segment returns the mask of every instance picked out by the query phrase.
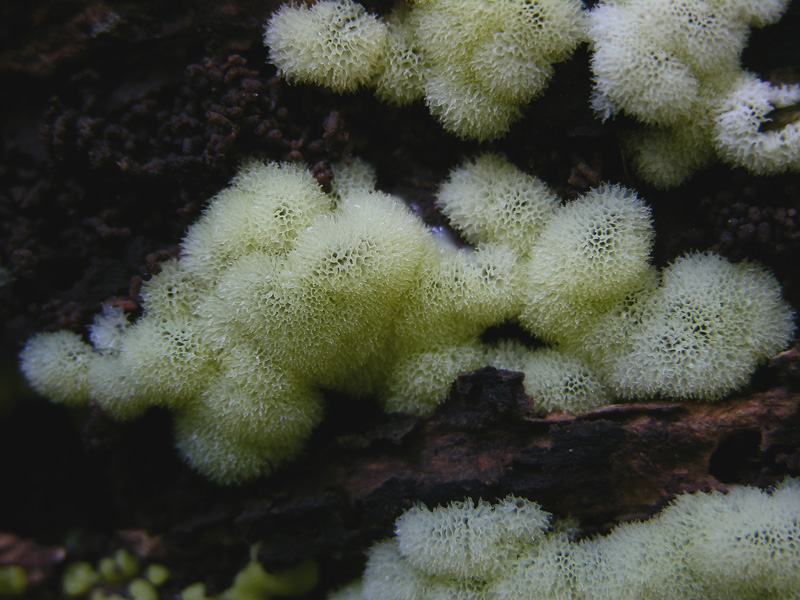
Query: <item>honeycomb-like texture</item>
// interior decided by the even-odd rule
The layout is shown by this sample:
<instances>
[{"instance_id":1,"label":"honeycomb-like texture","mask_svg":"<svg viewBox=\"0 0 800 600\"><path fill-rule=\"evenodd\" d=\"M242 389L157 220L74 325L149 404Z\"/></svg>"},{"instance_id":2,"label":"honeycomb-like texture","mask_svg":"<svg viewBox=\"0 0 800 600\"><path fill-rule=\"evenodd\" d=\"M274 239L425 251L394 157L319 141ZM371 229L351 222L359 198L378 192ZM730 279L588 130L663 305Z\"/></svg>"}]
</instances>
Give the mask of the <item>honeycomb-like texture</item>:
<instances>
[{"instance_id":1,"label":"honeycomb-like texture","mask_svg":"<svg viewBox=\"0 0 800 600\"><path fill-rule=\"evenodd\" d=\"M503 567L503 563L518 554L521 549L543 535L549 524L550 516L536 504L526 500L510 496L495 506L481 500L476 503L469 499L431 510L422 505L415 506L399 518L396 525L397 544L401 554L416 569L432 577L448 579L489 579L497 576Z\"/></svg>"},{"instance_id":2,"label":"honeycomb-like texture","mask_svg":"<svg viewBox=\"0 0 800 600\"><path fill-rule=\"evenodd\" d=\"M574 561L582 567L576 571L575 596L579 598L613 598L617 600L637 600L646 599L679 600L702 597L703 588L692 573L683 565L682 548L673 541L658 517L649 521L628 523L618 526L607 536L588 539L577 545L574 551Z\"/></svg>"},{"instance_id":3,"label":"honeycomb-like texture","mask_svg":"<svg viewBox=\"0 0 800 600\"><path fill-rule=\"evenodd\" d=\"M459 373L471 371L484 365L484 350L477 341L435 348L435 347L404 354L396 362L381 394L383 405L388 412L400 412L421 415L429 413L446 398L453 382Z\"/></svg>"},{"instance_id":4,"label":"honeycomb-like texture","mask_svg":"<svg viewBox=\"0 0 800 600\"><path fill-rule=\"evenodd\" d=\"M520 321L525 328L549 342L558 342L568 338L575 325L601 310L608 308L638 286L649 270L649 258L653 237L650 210L633 192L620 186L603 185L575 201L559 209L547 223L530 251L530 258L523 263L524 277L522 284L522 293L525 304ZM592 312L585 309L592 305Z\"/></svg>"},{"instance_id":5,"label":"honeycomb-like texture","mask_svg":"<svg viewBox=\"0 0 800 600\"><path fill-rule=\"evenodd\" d=\"M576 541L570 524L558 522L549 527L550 515L528 500L509 497L495 505L469 499L430 510L420 504L405 513L396 521L396 537L376 544L371 550L363 579L328 597L332 600L424 600L431 598L457 600L684 600L691 598L714 600L795 600L800 582L798 536L800 532L800 482L789 478L768 493L756 488L732 488L726 495L718 492L683 495L649 521L620 524L607 535ZM514 519L501 525L494 518L509 507L517 509ZM527 522L530 529L520 536L520 522Z\"/></svg>"},{"instance_id":6,"label":"honeycomb-like texture","mask_svg":"<svg viewBox=\"0 0 800 600\"><path fill-rule=\"evenodd\" d=\"M304 4L286 4L274 14L267 26L264 36L265 43L270 49L270 59L291 82L324 85L338 92L352 91L369 82L377 72L380 59L386 50L387 42L386 25L367 13L363 6L350 0L323 0L310 7Z\"/></svg>"},{"instance_id":7,"label":"honeycomb-like texture","mask_svg":"<svg viewBox=\"0 0 800 600\"><path fill-rule=\"evenodd\" d=\"M694 114L697 109L699 88L707 86L718 88L720 78L724 80L730 72L738 70L739 56L745 45L748 33L748 21L724 2L713 3L702 0L653 0L649 2L603 2L590 12L590 36L595 50L592 61L596 93L605 99L601 102L614 112L623 111L644 123L669 125Z\"/></svg>"},{"instance_id":8,"label":"honeycomb-like texture","mask_svg":"<svg viewBox=\"0 0 800 600\"><path fill-rule=\"evenodd\" d=\"M271 164L266 166L253 163L246 165L229 186L217 195L201 217L190 229L182 245L182 267L204 281L213 282L239 258L253 251L285 252L289 250L295 237L309 226L313 218L330 210L330 199L322 192L314 179L301 167L290 164Z\"/></svg>"},{"instance_id":9,"label":"honeycomb-like texture","mask_svg":"<svg viewBox=\"0 0 800 600\"><path fill-rule=\"evenodd\" d=\"M746 167L756 174L770 174L798 168L798 128L793 122L773 130L765 117L774 106L785 106L798 100L797 86L774 88L741 70L741 54L747 43L750 27L760 27L778 20L788 5L787 0L773 0L763 3L738 0L652 0L637 2L604 0L589 12L589 34L593 51L591 62L594 79L592 105L596 114L605 119L622 112L646 125L648 129L626 136L636 169L641 177L656 187L670 188L684 183L694 171L708 164L716 152L719 158L733 165Z\"/></svg>"},{"instance_id":10,"label":"honeycomb-like texture","mask_svg":"<svg viewBox=\"0 0 800 600\"><path fill-rule=\"evenodd\" d=\"M571 414L582 412L609 403L612 399L600 378L589 365L573 355L563 353L556 349L545 348L533 351L522 369L525 374L524 385L526 393L533 397L535 407L549 411L558 410Z\"/></svg>"},{"instance_id":11,"label":"honeycomb-like texture","mask_svg":"<svg viewBox=\"0 0 800 600\"><path fill-rule=\"evenodd\" d=\"M778 282L760 266L746 262L733 264L714 254L692 254L680 258L663 271L662 285L651 295L643 299L641 323L633 330L613 364L608 382L624 397L651 397L655 395L712 400L720 398L745 383L757 365L776 353L788 343L794 333L793 310L781 297Z\"/></svg>"},{"instance_id":12,"label":"honeycomb-like texture","mask_svg":"<svg viewBox=\"0 0 800 600\"><path fill-rule=\"evenodd\" d=\"M437 204L453 225L473 244L492 242L506 243L521 253L533 243L547 220L554 214L560 203L558 197L541 181L519 170L504 157L496 154L485 154L452 170L448 180L440 186L437 197Z\"/></svg>"},{"instance_id":13,"label":"honeycomb-like texture","mask_svg":"<svg viewBox=\"0 0 800 600\"><path fill-rule=\"evenodd\" d=\"M321 416L320 389L356 397L378 399L388 411L427 415L445 398L456 375L491 362L526 373L526 388L541 409L580 412L608 401L604 385L627 397L663 395L714 400L746 382L756 364L782 348L792 336L793 318L774 278L760 267L735 264L706 255L681 259L664 272L661 285L648 257L652 236L649 210L630 190L606 184L541 218L541 230L525 248L522 234L505 238L501 232L472 248L462 250L435 237L398 198L373 190L369 170L357 165L344 169L338 199L323 194L308 173L290 165L247 165L228 190L223 190L185 238L183 259L170 262L143 287L144 314L130 326L120 310L106 309L91 328L89 344L73 333L42 334L31 339L21 355L22 369L35 389L61 403L80 405L92 400L116 419L132 419L155 405L174 411L179 451L194 468L220 483L237 483L270 473L276 465L297 453ZM480 337L486 329L514 319L553 347L526 354L513 343L499 344L488 352ZM486 174L465 180L459 195L490 197ZM492 222L479 203L460 202L464 223ZM520 223L517 199L496 203ZM514 196L520 187L498 187L500 196ZM504 170L508 163L492 156L488 161ZM509 166L512 183L525 179Z\"/></svg>"},{"instance_id":14,"label":"honeycomb-like texture","mask_svg":"<svg viewBox=\"0 0 800 600\"><path fill-rule=\"evenodd\" d=\"M800 85L774 86L760 80L753 74L744 74L724 97L716 110L713 135L715 144L721 157L733 165L745 167L756 174L765 175L774 174L789 170L795 171L800 170L800 123L789 122L775 128L771 127L773 110L787 107L800 102Z\"/></svg>"},{"instance_id":15,"label":"honeycomb-like texture","mask_svg":"<svg viewBox=\"0 0 800 600\"><path fill-rule=\"evenodd\" d=\"M705 599L720 600L727 598L755 599L767 597L779 600L796 598L800 583L800 571L796 568L800 561L800 485L796 479L787 479L770 493L755 488L734 488L724 495L718 492L681 496L662 513L660 520L676 550L675 555L680 555L691 572L703 585Z\"/></svg>"},{"instance_id":16,"label":"honeycomb-like texture","mask_svg":"<svg viewBox=\"0 0 800 600\"><path fill-rule=\"evenodd\" d=\"M398 105L406 105L424 97L423 74L426 65L423 51L417 38L415 18L405 13L396 13L391 16L387 24L387 49L379 67L379 74L375 77L376 96L381 100Z\"/></svg>"}]
</instances>

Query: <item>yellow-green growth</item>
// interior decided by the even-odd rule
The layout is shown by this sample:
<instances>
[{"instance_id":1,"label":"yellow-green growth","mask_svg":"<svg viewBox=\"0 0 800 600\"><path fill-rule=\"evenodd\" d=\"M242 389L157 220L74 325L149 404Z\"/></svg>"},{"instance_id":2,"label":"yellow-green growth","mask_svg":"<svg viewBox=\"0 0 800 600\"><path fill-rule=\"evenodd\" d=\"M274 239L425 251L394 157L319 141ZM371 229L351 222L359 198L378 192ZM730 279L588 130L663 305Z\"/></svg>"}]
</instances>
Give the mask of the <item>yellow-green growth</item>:
<instances>
[{"instance_id":1,"label":"yellow-green growth","mask_svg":"<svg viewBox=\"0 0 800 600\"><path fill-rule=\"evenodd\" d=\"M296 344L290 351L297 361L312 370L312 377L322 385L336 387L338 379L359 368L364 359L380 349L380 340L390 334L391 319L407 301L406 293L416 281L418 268L429 243L427 231L403 204L388 195L375 192L351 195L331 217L320 218L298 242L286 268L291 271L293 286L303 292L294 305L298 317L290 313L286 340Z\"/></svg>"},{"instance_id":2,"label":"yellow-green growth","mask_svg":"<svg viewBox=\"0 0 800 600\"><path fill-rule=\"evenodd\" d=\"M323 0L310 7L287 4L275 13L266 27L264 42L270 49L270 60L289 81L323 85L340 92L352 91L365 84L373 85L379 98L398 104L406 104L423 96L431 112L440 119L446 129L460 136L484 140L503 136L522 112L522 106L543 91L553 71L552 63L565 60L585 37L585 24L580 0L499 0L488 4L479 0L442 0L435 2L419 2L408 10L396 8L386 23L367 14L363 7L348 0Z\"/></svg>"},{"instance_id":3,"label":"yellow-green growth","mask_svg":"<svg viewBox=\"0 0 800 600\"><path fill-rule=\"evenodd\" d=\"M124 338L130 324L121 308L112 306L104 305L101 313L95 317L94 322L89 328L90 334L90 339L94 350L105 355L117 355L122 347Z\"/></svg>"},{"instance_id":4,"label":"yellow-green growth","mask_svg":"<svg viewBox=\"0 0 800 600\"><path fill-rule=\"evenodd\" d=\"M130 328L118 360L119 370L136 383L140 396L150 404L158 404L166 406L177 406L196 396L202 389L204 383L215 371L214 355L205 338L202 323L196 318L184 316L161 318L147 314Z\"/></svg>"},{"instance_id":5,"label":"yellow-green growth","mask_svg":"<svg viewBox=\"0 0 800 600\"><path fill-rule=\"evenodd\" d=\"M206 588L204 583L197 582L192 584L191 584L182 590L178 596L183 600L211 600L206 594Z\"/></svg>"},{"instance_id":6,"label":"yellow-green growth","mask_svg":"<svg viewBox=\"0 0 800 600\"><path fill-rule=\"evenodd\" d=\"M543 91L552 72L552 64L568 57L585 35L581 2L570 0L538 0L531 2L510 0L488 3L477 0L443 0L438 2L422 3L416 8L418 22L417 35L429 66L425 75L425 89L426 101L432 113L440 119L445 128L460 136L485 140L503 136L521 113L521 107Z\"/></svg>"},{"instance_id":7,"label":"yellow-green growth","mask_svg":"<svg viewBox=\"0 0 800 600\"><path fill-rule=\"evenodd\" d=\"M560 204L558 197L541 181L519 170L503 156L496 154L484 154L471 161L461 165L450 172L449 179L440 186L437 196L437 204L453 225L470 243L475 244L492 242L505 244L511 247L519 254L524 254L539 235L545 224L555 213Z\"/></svg>"},{"instance_id":8,"label":"yellow-green growth","mask_svg":"<svg viewBox=\"0 0 800 600\"><path fill-rule=\"evenodd\" d=\"M159 594L157 588L148 580L141 578L136 578L129 583L127 587L128 594L132 600L159 600Z\"/></svg>"},{"instance_id":9,"label":"yellow-green growth","mask_svg":"<svg viewBox=\"0 0 800 600\"><path fill-rule=\"evenodd\" d=\"M419 266L435 246L428 231L398 199L375 191L369 169L340 169L337 209L306 170L290 165L247 163L228 188L219 193L183 242L181 261L171 261L143 287L144 315L132 326L116 311L99 316L92 329L92 346L73 333L61 332L32 338L21 356L22 369L37 390L62 402L86 403L91 397L114 418L131 419L156 404L173 410L178 450L191 465L221 483L234 483L262 476L297 453L322 415L321 387L351 391L356 380L365 382L363 394L374 392L381 377L361 377L361 370L398 359L387 354L396 316L408 301L408 291L417 283Z\"/></svg>"},{"instance_id":10,"label":"yellow-green growth","mask_svg":"<svg viewBox=\"0 0 800 600\"><path fill-rule=\"evenodd\" d=\"M19 565L5 565L0 567L0 596L21 596L26 592L28 585L28 577L26 569Z\"/></svg>"},{"instance_id":11,"label":"yellow-green growth","mask_svg":"<svg viewBox=\"0 0 800 600\"><path fill-rule=\"evenodd\" d=\"M269 600L275 596L282 597L308 594L317 585L319 577L317 563L312 559L306 559L292 567L272 573L266 571L256 559L258 543L251 548L251 560L234 577L232 585L218 595L211 597L207 596L204 583L195 583L188 586L181 591L180 596L181 600Z\"/></svg>"},{"instance_id":12,"label":"yellow-green growth","mask_svg":"<svg viewBox=\"0 0 800 600\"><path fill-rule=\"evenodd\" d=\"M325 195L307 171L288 165L246 165L228 189L221 192L183 241L184 257L170 262L144 288L144 315L131 325L119 310L106 309L91 328L90 344L71 331L33 336L20 355L22 371L35 389L59 402L79 406L94 401L115 419L131 419L155 405L172 410L178 451L191 466L218 483L233 484L265 476L298 453L323 414L322 389L380 400L387 410L426 414L444 400L455 375L487 363L480 337L487 328L514 320L552 346L519 363L499 365L528 372L526 386L543 408L581 411L607 401L604 386L626 397L663 396L716 399L745 382L757 364L789 342L794 321L773 277L759 267L732 265L720 259L714 268L694 269L692 277L679 276L677 263L666 271L662 283L648 259L653 236L649 209L629 190L607 184L560 208L550 194L498 156L487 155L454 172L440 197L452 219L477 245L463 250L434 236L399 199L374 190L372 173L358 164L338 171L337 198ZM685 334L680 308L702 323L702 330L686 333L677 352L670 337ZM491 211L473 198L487 198ZM677 289L680 303L670 305Z\"/></svg>"},{"instance_id":13,"label":"yellow-green growth","mask_svg":"<svg viewBox=\"0 0 800 600\"><path fill-rule=\"evenodd\" d=\"M315 216L325 214L330 210L331 202L307 170L292 164L263 164L251 162L244 165L231 184L216 196L199 220L190 229L182 244L181 268L203 282L213 282L239 258L253 252L284 253L290 250L297 235L308 227Z\"/></svg>"},{"instance_id":14,"label":"yellow-green growth","mask_svg":"<svg viewBox=\"0 0 800 600\"><path fill-rule=\"evenodd\" d=\"M459 373L471 371L484 365L484 350L477 340L470 343L427 349L404 355L396 362L381 394L384 408L389 412L402 412L420 415L428 414L447 397L452 383Z\"/></svg>"},{"instance_id":15,"label":"yellow-green growth","mask_svg":"<svg viewBox=\"0 0 800 600\"><path fill-rule=\"evenodd\" d=\"M494 506L481 500L476 503L470 499L431 510L422 505L417 505L403 514L396 522L396 538L398 551L412 567L432 577L455 580L471 578L487 580L496 577L505 563L528 544L541 537L550 525L550 516L537 504L521 498L510 496Z\"/></svg>"},{"instance_id":16,"label":"yellow-green growth","mask_svg":"<svg viewBox=\"0 0 800 600\"><path fill-rule=\"evenodd\" d=\"M534 408L549 411L558 410L571 414L585 411L609 403L612 398L601 377L590 365L575 355L552 348L544 348L529 350L518 343L504 341L487 350L486 364L502 369L523 372L526 377L523 382L526 394L532 397Z\"/></svg>"},{"instance_id":17,"label":"yellow-green growth","mask_svg":"<svg viewBox=\"0 0 800 600\"><path fill-rule=\"evenodd\" d=\"M650 253L654 236L650 210L634 192L620 186L602 185L580 198L560 208L546 224L530 250L530 257L521 265L524 272L521 288L525 305L519 320L526 329L550 343L564 343L577 338L587 329L594 316L608 309L638 287L649 272Z\"/></svg>"},{"instance_id":18,"label":"yellow-green growth","mask_svg":"<svg viewBox=\"0 0 800 600\"><path fill-rule=\"evenodd\" d=\"M740 56L747 43L751 27L761 27L779 20L790 0L771 0L764 2L685 0L651 0L636 2L606 0L595 5L589 14L589 35L593 49L592 62L595 89L592 102L596 113L604 119L623 111L648 127L627 137L626 142L639 175L656 187L667 188L681 184L690 177L693 171L704 166L717 154L722 160L760 174L800 169L798 146L799 129L796 121L774 131L762 131L761 126L772 109L796 103L800 95L799 86L773 86L741 70Z\"/></svg>"},{"instance_id":19,"label":"yellow-green growth","mask_svg":"<svg viewBox=\"0 0 800 600\"><path fill-rule=\"evenodd\" d=\"M235 576L232 586L219 595L219 600L267 600L275 596L293 596L307 594L318 584L318 570L316 560L306 559L293 567L274 573L268 573L258 561L252 560Z\"/></svg>"},{"instance_id":20,"label":"yellow-green growth","mask_svg":"<svg viewBox=\"0 0 800 600\"><path fill-rule=\"evenodd\" d=\"M117 583L122 581L126 581L136 576L139 572L139 564L137 559L129 552L123 549L118 549L112 556L101 558L96 569L100 577L107 582L112 583Z\"/></svg>"},{"instance_id":21,"label":"yellow-green growth","mask_svg":"<svg viewBox=\"0 0 800 600\"><path fill-rule=\"evenodd\" d=\"M698 118L691 121L682 121L676 125L662 128L651 126L646 126L625 136L624 142L639 176L655 187L661 189L673 188L688 180L695 171L706 166L712 162L716 153L709 137L710 123Z\"/></svg>"},{"instance_id":22,"label":"yellow-green growth","mask_svg":"<svg viewBox=\"0 0 800 600\"><path fill-rule=\"evenodd\" d=\"M691 597L713 600L796 600L800 582L798 536L800 532L800 482L789 478L770 492L748 487L732 488L729 493L698 493L681 496L650 521L619 525L610 534L574 542L575 532L569 523L550 524L550 515L528 500L510 497L495 505L467 500L431 510L419 505L404 513L396 522L396 537L373 545L362 580L328 596L333 600L421 600L434 597L464 600L475 598L581 600L684 600Z\"/></svg>"},{"instance_id":23,"label":"yellow-green growth","mask_svg":"<svg viewBox=\"0 0 800 600\"><path fill-rule=\"evenodd\" d=\"M714 254L690 254L680 258L663 271L661 285L651 294L641 298L639 323L630 333L620 352L610 359L609 382L618 394L627 398L639 398L659 395L678 398L717 399L745 384L756 367L783 348L792 338L795 329L793 309L781 298L779 283L762 266L747 262L733 264Z\"/></svg>"},{"instance_id":24,"label":"yellow-green growth","mask_svg":"<svg viewBox=\"0 0 800 600\"><path fill-rule=\"evenodd\" d=\"M114 600L128 598L135 600L158 600L159 596L157 588L167 580L169 572L163 565L149 565L141 577L139 560L125 549L119 549L110 556L99 558L95 569L90 563L82 561L69 563L64 570L61 584L64 595L71 598L87 597L91 600Z\"/></svg>"},{"instance_id":25,"label":"yellow-green growth","mask_svg":"<svg viewBox=\"0 0 800 600\"><path fill-rule=\"evenodd\" d=\"M661 272L651 265L648 272L637 287L626 294L624 298L605 311L593 316L587 329L582 330L579 336L562 342L559 346L561 350L584 360L605 378L610 364L621 352L628 339L641 324L646 300L661 284Z\"/></svg>"},{"instance_id":26,"label":"yellow-green growth","mask_svg":"<svg viewBox=\"0 0 800 600\"><path fill-rule=\"evenodd\" d=\"M394 9L387 22L387 49L379 64L379 70L374 82L376 95L380 100L397 105L405 105L424 97L424 72L427 67L423 50L417 35L417 12L407 10L403 4Z\"/></svg>"},{"instance_id":27,"label":"yellow-green growth","mask_svg":"<svg viewBox=\"0 0 800 600\"><path fill-rule=\"evenodd\" d=\"M67 566L62 577L62 589L65 595L72 597L79 597L87 594L98 580L98 575L90 563L82 561L71 563Z\"/></svg>"},{"instance_id":28,"label":"yellow-green growth","mask_svg":"<svg viewBox=\"0 0 800 600\"><path fill-rule=\"evenodd\" d=\"M162 586L167 580L170 574L169 570L166 566L159 564L150 564L145 569L144 574L144 578L156 587Z\"/></svg>"},{"instance_id":29,"label":"yellow-green growth","mask_svg":"<svg viewBox=\"0 0 800 600\"><path fill-rule=\"evenodd\" d=\"M194 468L215 481L226 484L255 479L269 473L281 462L297 454L323 414L322 393L270 361L258 350L242 339L224 358L220 375L209 382L201 395L175 415L176 446L186 461Z\"/></svg>"},{"instance_id":30,"label":"yellow-green growth","mask_svg":"<svg viewBox=\"0 0 800 600\"><path fill-rule=\"evenodd\" d=\"M72 406L80 406L86 403L90 397L89 374L89 365L93 357L92 347L84 342L79 335L68 331L60 331L51 333L38 334L29 339L21 354L21 370L34 390L56 402Z\"/></svg>"},{"instance_id":31,"label":"yellow-green growth","mask_svg":"<svg viewBox=\"0 0 800 600\"><path fill-rule=\"evenodd\" d=\"M270 59L284 76L294 83L313 83L326 86L338 92L350 92L371 81L386 50L387 40L386 25L366 12L362 6L350 0L323 0L310 7L303 4L286 4L273 15L265 30L264 42L270 49Z\"/></svg>"},{"instance_id":32,"label":"yellow-green growth","mask_svg":"<svg viewBox=\"0 0 800 600\"><path fill-rule=\"evenodd\" d=\"M514 316L519 311L519 298L517 288L517 257L510 248L499 245L486 245L474 250L456 250L450 247L436 248L433 243L419 270L416 283L409 292L408 300L396 320L393 339L396 353L400 355L433 346L446 346L473 340L489 326L498 324Z\"/></svg>"},{"instance_id":33,"label":"yellow-green growth","mask_svg":"<svg viewBox=\"0 0 800 600\"><path fill-rule=\"evenodd\" d=\"M800 561L800 548L796 545L800 531L800 481L788 478L771 493L753 488L734 488L726 494L716 492L683 496L666 509L659 519L676 550L674 556L682 558L688 568L703 584L706 598L713 600L736 596L747 598L768 597L777 599L795 597L800 586L800 571L796 568Z\"/></svg>"},{"instance_id":34,"label":"yellow-green growth","mask_svg":"<svg viewBox=\"0 0 800 600\"><path fill-rule=\"evenodd\" d=\"M722 99L715 110L714 119L713 141L721 157L732 165L744 167L759 175L768 175L800 170L800 118L774 129L767 127L772 121L771 115L774 110L790 107L800 102L800 85L775 85L762 81L755 74L743 73Z\"/></svg>"},{"instance_id":35,"label":"yellow-green growth","mask_svg":"<svg viewBox=\"0 0 800 600\"><path fill-rule=\"evenodd\" d=\"M345 200L352 195L358 193L376 191L377 176L373 166L359 158L355 157L348 163L340 162L332 164L333 178L331 183L332 193L337 200L337 202Z\"/></svg>"}]
</instances>

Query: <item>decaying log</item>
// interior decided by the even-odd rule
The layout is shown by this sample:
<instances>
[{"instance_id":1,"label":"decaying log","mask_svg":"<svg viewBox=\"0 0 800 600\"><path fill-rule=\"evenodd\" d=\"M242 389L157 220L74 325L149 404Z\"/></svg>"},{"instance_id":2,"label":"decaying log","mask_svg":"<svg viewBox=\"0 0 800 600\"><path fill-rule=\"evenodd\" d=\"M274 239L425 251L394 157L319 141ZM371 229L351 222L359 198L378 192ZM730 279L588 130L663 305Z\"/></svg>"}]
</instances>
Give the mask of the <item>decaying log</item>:
<instances>
[{"instance_id":1,"label":"decaying log","mask_svg":"<svg viewBox=\"0 0 800 600\"><path fill-rule=\"evenodd\" d=\"M621 520L649 517L679 493L724 488L729 484L771 485L786 475L800 473L800 394L789 385L712 404L661 402L610 405L572 417L562 413L536 414L522 388L522 374L486 368L459 377L448 400L430 417L391 416L379 418L371 428L313 441L307 454L266 481L220 498L212 512L191 515L167 532L163 541L168 549L195 547L212 533L220 539L261 543L259 557L267 564L289 563L310 555L333 564L359 564L364 550L373 541L391 535L393 520L417 500L433 505L470 496L492 499L512 493L534 499L558 517L576 516L587 533L605 531Z\"/></svg>"}]
</instances>

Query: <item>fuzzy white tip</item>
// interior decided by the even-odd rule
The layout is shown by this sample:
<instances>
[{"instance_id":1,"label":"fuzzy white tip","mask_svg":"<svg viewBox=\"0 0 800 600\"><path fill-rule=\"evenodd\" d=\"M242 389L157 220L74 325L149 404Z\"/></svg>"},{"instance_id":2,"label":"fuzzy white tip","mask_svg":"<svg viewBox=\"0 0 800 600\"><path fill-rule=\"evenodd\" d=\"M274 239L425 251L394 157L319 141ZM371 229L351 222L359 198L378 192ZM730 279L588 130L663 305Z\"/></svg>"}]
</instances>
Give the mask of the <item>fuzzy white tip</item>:
<instances>
[{"instance_id":1,"label":"fuzzy white tip","mask_svg":"<svg viewBox=\"0 0 800 600\"><path fill-rule=\"evenodd\" d=\"M713 138L720 156L734 165L743 167L756 174L765 175L800 170L800 118L773 128L770 114L775 110L800 103L800 84L774 86L751 74L744 74L722 99L716 113Z\"/></svg>"},{"instance_id":2,"label":"fuzzy white tip","mask_svg":"<svg viewBox=\"0 0 800 600\"><path fill-rule=\"evenodd\" d=\"M366 12L363 6L350 0L323 0L310 7L303 5L285 4L269 21L264 34L264 42L270 49L270 59L291 82L310 83L327 86L338 92L355 91L359 86L369 83L377 71L379 62L387 48L387 36L386 25Z\"/></svg>"}]
</instances>

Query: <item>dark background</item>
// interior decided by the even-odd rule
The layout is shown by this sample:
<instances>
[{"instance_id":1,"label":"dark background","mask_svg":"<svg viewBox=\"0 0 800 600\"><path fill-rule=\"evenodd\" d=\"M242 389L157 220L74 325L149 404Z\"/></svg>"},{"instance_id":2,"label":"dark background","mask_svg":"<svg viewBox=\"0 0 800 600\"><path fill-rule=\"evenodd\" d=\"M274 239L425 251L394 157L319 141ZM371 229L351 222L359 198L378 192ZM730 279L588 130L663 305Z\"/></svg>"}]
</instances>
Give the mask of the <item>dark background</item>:
<instances>
[{"instance_id":1,"label":"dark background","mask_svg":"<svg viewBox=\"0 0 800 600\"><path fill-rule=\"evenodd\" d=\"M590 77L586 47L559 66L545 96L531 104L507 137L493 144L467 143L444 132L421 104L399 109L381 104L367 91L341 97L313 87L287 85L277 78L261 42L263 25L278 2L34 0L0 3L0 449L5 480L0 493L0 531L18 536L5 545L0 537L0 564L26 563L32 578L31 597L58 597L58 579L66 561L84 558L93 561L119 547L133 548L144 561L159 560L173 567L164 597L196 580L206 581L210 591L223 588L246 560L250 542L263 541L262 560L274 568L311 554L319 560L326 586L359 574L368 541L390 534L392 521L416 496L435 502L482 494L527 493L558 514L577 513L589 531L604 531L620 518L647 516L676 492L742 483L770 484L785 474L800 474L796 356L764 369L727 409L741 416L714 433L705 409L645 408L566 422L506 423L492 404L490 421L517 450L501 459L485 442L484 411L455 425L444 410L425 422L381 415L374 406L331 397L327 419L297 466L287 466L271 479L241 488L219 489L184 468L172 449L169 416L155 411L133 424L116 425L95 409L69 411L35 396L17 374L17 354L32 333L66 328L83 333L104 301L137 313L139 285L173 255L186 229L246 157L302 162L326 186L332 162L360 155L376 166L381 189L400 195L432 225L445 224L431 206L438 183L465 157L489 148L504 152L520 167L542 178L567 200L604 180L635 187L653 209L657 232L654 260L661 267L689 249L712 249L732 259L755 258L774 271L796 311L800 304L800 176L793 174L763 179L719 164L697 174L688 184L667 192L653 190L635 177L619 141L619 133L636 125L621 118L601 124L589 110ZM775 81L800 82L800 4L795 0L779 24L754 33L743 59L745 67ZM423 467L419 447L440 443L444 430L475 433L458 441L476 457L489 451L505 470L484 481L459 475L456 465L433 478ZM632 455L661 446L683 448L654 468L652 489L620 492L620 479L602 470L623 469L623 445ZM361 485L341 465L346 461L383 469L384 478ZM641 427L641 416L678 425L675 439ZM532 458L528 434L555 443L553 453ZM585 449L581 461L560 466L559 444ZM710 432L698 446L677 444L691 427ZM520 385L485 377L517 403ZM484 405L487 399L472 389L453 400ZM389 1L367 2L369 10L387 12ZM783 419L770 421L764 393ZM543 475L531 479L531 460Z\"/></svg>"}]
</instances>

